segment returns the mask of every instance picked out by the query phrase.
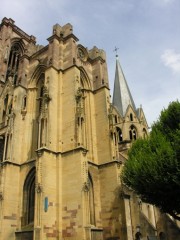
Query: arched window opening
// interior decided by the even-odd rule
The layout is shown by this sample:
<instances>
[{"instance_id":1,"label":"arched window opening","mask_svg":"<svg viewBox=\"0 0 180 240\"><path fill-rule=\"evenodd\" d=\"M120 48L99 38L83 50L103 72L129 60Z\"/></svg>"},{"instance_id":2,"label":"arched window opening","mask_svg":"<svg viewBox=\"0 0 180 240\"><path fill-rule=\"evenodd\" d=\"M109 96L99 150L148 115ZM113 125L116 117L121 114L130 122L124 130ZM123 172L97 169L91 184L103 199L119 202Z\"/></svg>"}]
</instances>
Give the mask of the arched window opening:
<instances>
[{"instance_id":1,"label":"arched window opening","mask_svg":"<svg viewBox=\"0 0 180 240\"><path fill-rule=\"evenodd\" d=\"M43 147L45 147L47 144L47 121L48 123L47 116L47 104L49 100L49 96L47 91L47 87L45 85L45 74L43 73L41 73L39 77L39 79L37 85L38 90L37 95L37 109L38 127L38 148Z\"/></svg>"},{"instance_id":2,"label":"arched window opening","mask_svg":"<svg viewBox=\"0 0 180 240\"><path fill-rule=\"evenodd\" d=\"M39 116L42 110L43 104L43 99L44 89L45 85L44 87L45 78L45 74L43 73L41 73L38 79L37 86L37 90L38 88L37 93L37 113Z\"/></svg>"},{"instance_id":3,"label":"arched window opening","mask_svg":"<svg viewBox=\"0 0 180 240\"><path fill-rule=\"evenodd\" d=\"M18 76L18 72L19 62L21 54L21 50L19 44L15 43L11 48L9 56L8 65L7 69L6 80L10 77L12 77L12 82L15 86L16 85Z\"/></svg>"},{"instance_id":4,"label":"arched window opening","mask_svg":"<svg viewBox=\"0 0 180 240\"><path fill-rule=\"evenodd\" d=\"M94 195L94 191L93 182L90 174L88 174L89 190L89 210L90 220L90 224L95 226L95 210Z\"/></svg>"},{"instance_id":5,"label":"arched window opening","mask_svg":"<svg viewBox=\"0 0 180 240\"><path fill-rule=\"evenodd\" d=\"M23 211L22 222L22 226L32 225L32 227L34 223L34 219L35 201L35 168L33 168L29 173L27 177L26 178L23 189Z\"/></svg>"},{"instance_id":6,"label":"arched window opening","mask_svg":"<svg viewBox=\"0 0 180 240\"><path fill-rule=\"evenodd\" d=\"M86 89L87 90L91 89L91 86L90 81L87 74L84 70L85 69L81 69L80 74L80 84L82 89Z\"/></svg>"},{"instance_id":7,"label":"arched window opening","mask_svg":"<svg viewBox=\"0 0 180 240\"><path fill-rule=\"evenodd\" d=\"M137 138L137 133L136 129L133 125L130 127L129 134L130 140L136 140Z\"/></svg>"},{"instance_id":8,"label":"arched window opening","mask_svg":"<svg viewBox=\"0 0 180 240\"><path fill-rule=\"evenodd\" d=\"M123 141L123 138L121 129L118 127L116 127L117 134L118 142L119 143Z\"/></svg>"},{"instance_id":9,"label":"arched window opening","mask_svg":"<svg viewBox=\"0 0 180 240\"><path fill-rule=\"evenodd\" d=\"M130 113L130 121L133 121L133 115L134 114Z\"/></svg>"}]
</instances>

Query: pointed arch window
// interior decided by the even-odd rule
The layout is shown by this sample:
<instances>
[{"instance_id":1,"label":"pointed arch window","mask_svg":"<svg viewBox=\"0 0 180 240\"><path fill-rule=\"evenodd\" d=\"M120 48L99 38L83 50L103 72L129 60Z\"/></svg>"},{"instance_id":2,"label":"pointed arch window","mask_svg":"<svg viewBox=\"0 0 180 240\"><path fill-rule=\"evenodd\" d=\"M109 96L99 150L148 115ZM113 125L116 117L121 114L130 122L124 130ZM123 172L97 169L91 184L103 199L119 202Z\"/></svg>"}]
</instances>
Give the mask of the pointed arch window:
<instances>
[{"instance_id":1,"label":"pointed arch window","mask_svg":"<svg viewBox=\"0 0 180 240\"><path fill-rule=\"evenodd\" d=\"M6 80L10 77L12 77L12 82L15 86L16 85L18 77L18 70L19 66L20 58L22 54L22 52L18 43L16 43L12 45L9 56L8 65L7 69Z\"/></svg>"},{"instance_id":2,"label":"pointed arch window","mask_svg":"<svg viewBox=\"0 0 180 240\"><path fill-rule=\"evenodd\" d=\"M123 141L122 130L118 127L116 127L117 136L118 142L119 143Z\"/></svg>"},{"instance_id":3,"label":"pointed arch window","mask_svg":"<svg viewBox=\"0 0 180 240\"><path fill-rule=\"evenodd\" d=\"M137 138L137 130L136 129L132 124L129 130L129 136L130 140L136 140Z\"/></svg>"},{"instance_id":4,"label":"pointed arch window","mask_svg":"<svg viewBox=\"0 0 180 240\"><path fill-rule=\"evenodd\" d=\"M40 114L42 110L42 108L43 102L42 104L43 98L44 86L45 78L45 74L43 73L42 72L39 78L37 88L38 88L38 92L37 95L38 93L38 97L37 99L39 103L38 109L38 113Z\"/></svg>"},{"instance_id":5,"label":"pointed arch window","mask_svg":"<svg viewBox=\"0 0 180 240\"><path fill-rule=\"evenodd\" d=\"M89 190L89 210L90 224L95 226L95 210L94 195L94 191L93 182L90 174L88 174Z\"/></svg>"},{"instance_id":6,"label":"pointed arch window","mask_svg":"<svg viewBox=\"0 0 180 240\"><path fill-rule=\"evenodd\" d=\"M45 80L45 74L43 73L41 73L37 86L38 88L37 97L38 95L37 101L38 99L37 110L37 117L39 121L38 126L38 148L47 146L46 145L47 137L47 113L46 115L47 108L45 98L47 97L46 93Z\"/></svg>"},{"instance_id":7,"label":"pointed arch window","mask_svg":"<svg viewBox=\"0 0 180 240\"><path fill-rule=\"evenodd\" d=\"M22 226L31 225L29 224L33 225L34 223L34 219L35 201L35 168L33 168L29 173L26 178L25 183L24 181L23 192L23 207Z\"/></svg>"}]
</instances>

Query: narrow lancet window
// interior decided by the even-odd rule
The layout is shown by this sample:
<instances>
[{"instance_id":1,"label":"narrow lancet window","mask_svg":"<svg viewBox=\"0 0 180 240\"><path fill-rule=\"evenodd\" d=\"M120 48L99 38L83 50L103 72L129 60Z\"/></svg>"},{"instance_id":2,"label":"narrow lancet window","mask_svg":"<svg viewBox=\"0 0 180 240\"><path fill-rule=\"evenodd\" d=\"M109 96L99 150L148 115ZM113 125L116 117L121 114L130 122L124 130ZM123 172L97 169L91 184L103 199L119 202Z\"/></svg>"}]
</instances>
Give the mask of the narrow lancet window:
<instances>
[{"instance_id":1,"label":"narrow lancet window","mask_svg":"<svg viewBox=\"0 0 180 240\"><path fill-rule=\"evenodd\" d=\"M11 77L12 84L16 85L18 77L18 70L21 53L21 50L19 44L15 43L17 44L14 44L11 48L9 56L8 65L7 69L6 80L10 77Z\"/></svg>"},{"instance_id":2,"label":"narrow lancet window","mask_svg":"<svg viewBox=\"0 0 180 240\"><path fill-rule=\"evenodd\" d=\"M129 132L129 136L130 140L136 140L137 138L137 133L136 128L132 125L130 128Z\"/></svg>"}]
</instances>

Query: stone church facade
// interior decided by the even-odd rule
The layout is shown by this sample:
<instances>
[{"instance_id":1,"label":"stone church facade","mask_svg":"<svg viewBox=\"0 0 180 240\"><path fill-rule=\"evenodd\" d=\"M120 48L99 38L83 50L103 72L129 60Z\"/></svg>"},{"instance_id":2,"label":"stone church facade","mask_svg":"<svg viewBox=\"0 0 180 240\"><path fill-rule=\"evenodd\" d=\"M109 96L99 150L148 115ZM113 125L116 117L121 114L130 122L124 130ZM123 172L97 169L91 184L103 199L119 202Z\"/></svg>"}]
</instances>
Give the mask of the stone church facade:
<instances>
[{"instance_id":1,"label":"stone church facade","mask_svg":"<svg viewBox=\"0 0 180 240\"><path fill-rule=\"evenodd\" d=\"M127 158L127 151L132 141L139 137L145 137L148 133L148 126L142 108L136 108L118 59L116 59L116 69L113 101L111 102L105 51L94 47L90 50L78 43L78 39L73 33L73 28L70 23L63 26L57 24L53 26L52 36L48 37L48 46L37 46L35 37L27 34L15 25L13 19L3 18L0 27L0 240L61 240L130 240L147 239L152 240L178 239L178 227L176 222L150 205L144 203L132 192L125 188L121 182L121 173L124 162Z\"/></svg>"}]
</instances>

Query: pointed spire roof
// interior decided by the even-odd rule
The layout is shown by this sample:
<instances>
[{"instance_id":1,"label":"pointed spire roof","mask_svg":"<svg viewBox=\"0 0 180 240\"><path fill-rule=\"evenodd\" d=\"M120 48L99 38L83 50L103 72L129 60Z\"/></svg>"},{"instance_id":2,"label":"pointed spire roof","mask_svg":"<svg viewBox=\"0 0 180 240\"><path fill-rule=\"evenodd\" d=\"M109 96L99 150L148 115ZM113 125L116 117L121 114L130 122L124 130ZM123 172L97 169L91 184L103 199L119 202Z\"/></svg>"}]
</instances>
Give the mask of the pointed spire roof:
<instances>
[{"instance_id":1,"label":"pointed spire roof","mask_svg":"<svg viewBox=\"0 0 180 240\"><path fill-rule=\"evenodd\" d=\"M136 108L130 91L127 83L123 72L119 61L118 55L116 55L116 65L115 78L114 85L113 100L113 104L117 109L122 116L124 116L129 105L131 105L135 112L136 112Z\"/></svg>"}]
</instances>

